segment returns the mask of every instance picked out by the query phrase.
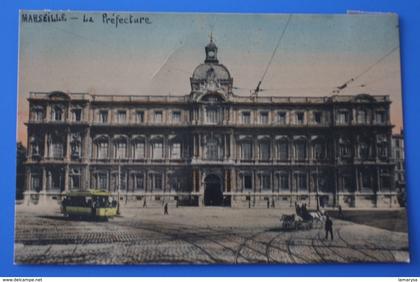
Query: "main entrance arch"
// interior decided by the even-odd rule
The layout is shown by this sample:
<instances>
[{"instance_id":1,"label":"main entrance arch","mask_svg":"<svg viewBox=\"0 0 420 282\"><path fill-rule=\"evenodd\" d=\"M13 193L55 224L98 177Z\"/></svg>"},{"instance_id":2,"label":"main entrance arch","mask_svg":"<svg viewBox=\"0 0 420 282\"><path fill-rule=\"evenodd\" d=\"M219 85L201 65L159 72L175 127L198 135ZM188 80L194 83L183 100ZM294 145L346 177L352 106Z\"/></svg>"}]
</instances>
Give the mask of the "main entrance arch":
<instances>
[{"instance_id":1,"label":"main entrance arch","mask_svg":"<svg viewBox=\"0 0 420 282\"><path fill-rule=\"evenodd\" d=\"M206 206L222 206L223 204L223 195L221 183L221 179L217 176L213 174L209 174L205 179L204 204Z\"/></svg>"}]
</instances>

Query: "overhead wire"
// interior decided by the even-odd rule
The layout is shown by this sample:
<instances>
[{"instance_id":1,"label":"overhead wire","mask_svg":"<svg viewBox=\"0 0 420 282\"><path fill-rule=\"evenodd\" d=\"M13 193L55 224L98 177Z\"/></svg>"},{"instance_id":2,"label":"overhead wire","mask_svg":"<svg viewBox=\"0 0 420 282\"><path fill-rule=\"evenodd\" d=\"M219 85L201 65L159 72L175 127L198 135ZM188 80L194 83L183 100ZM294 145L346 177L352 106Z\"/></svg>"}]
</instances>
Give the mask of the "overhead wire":
<instances>
[{"instance_id":1,"label":"overhead wire","mask_svg":"<svg viewBox=\"0 0 420 282\"><path fill-rule=\"evenodd\" d=\"M255 88L254 93L256 95L261 91L260 87L269 69L277 51L288 27L291 19L292 17L292 15L290 14L279 38L274 49L272 54L266 67L261 78L258 83L257 87Z\"/></svg>"},{"instance_id":2,"label":"overhead wire","mask_svg":"<svg viewBox=\"0 0 420 282\"><path fill-rule=\"evenodd\" d=\"M338 94L343 90L346 88L348 88L349 84L350 84L357 80L362 76L369 72L370 71L377 65L380 63L394 52L399 49L399 45L397 45L382 56L372 64L370 65L358 74L352 78L351 78L342 84L334 88L335 89L331 92L334 94Z\"/></svg>"}]
</instances>

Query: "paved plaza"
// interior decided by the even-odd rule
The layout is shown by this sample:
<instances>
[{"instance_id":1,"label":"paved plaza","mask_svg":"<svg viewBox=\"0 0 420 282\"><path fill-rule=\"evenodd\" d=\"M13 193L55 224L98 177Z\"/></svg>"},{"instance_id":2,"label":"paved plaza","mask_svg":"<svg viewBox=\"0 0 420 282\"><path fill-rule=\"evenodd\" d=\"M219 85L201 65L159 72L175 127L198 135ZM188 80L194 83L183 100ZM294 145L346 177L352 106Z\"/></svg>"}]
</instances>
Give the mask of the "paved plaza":
<instances>
[{"instance_id":1,"label":"paved plaza","mask_svg":"<svg viewBox=\"0 0 420 282\"><path fill-rule=\"evenodd\" d=\"M310 230L292 231L284 231L280 229L279 219L281 214L294 212L275 209L236 209L216 207L206 208L191 207L174 208L169 210L169 215L163 215L162 209L130 209L122 210L122 216L102 222L70 220L65 218L56 210L43 211L17 206L16 221L15 262L21 264L152 264L167 263L198 264L275 263L316 263L335 262L339 263L358 262L405 262L409 261L408 246L408 233L395 232L334 219L334 240L325 240L323 226L318 226Z\"/></svg>"}]
</instances>

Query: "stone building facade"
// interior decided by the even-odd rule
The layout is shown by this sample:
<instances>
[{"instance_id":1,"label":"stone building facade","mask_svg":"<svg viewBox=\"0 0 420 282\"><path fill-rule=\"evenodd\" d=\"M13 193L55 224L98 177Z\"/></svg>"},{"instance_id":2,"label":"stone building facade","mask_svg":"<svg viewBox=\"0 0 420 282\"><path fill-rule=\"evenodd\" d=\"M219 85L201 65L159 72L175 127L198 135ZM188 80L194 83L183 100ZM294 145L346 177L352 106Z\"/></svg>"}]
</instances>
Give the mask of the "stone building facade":
<instances>
[{"instance_id":1,"label":"stone building facade","mask_svg":"<svg viewBox=\"0 0 420 282\"><path fill-rule=\"evenodd\" d=\"M392 137L392 156L395 161L396 165L395 170L395 176L396 188L398 192L405 192L406 183L405 176L405 155L404 142L403 131L401 130L402 131L398 134L393 134Z\"/></svg>"},{"instance_id":2,"label":"stone building facade","mask_svg":"<svg viewBox=\"0 0 420 282\"><path fill-rule=\"evenodd\" d=\"M30 116L27 123L28 141L28 160L26 164L26 201L33 204L59 200L63 192L73 190L100 189L112 191L126 204L134 203L139 206L156 206L167 200L170 204L203 206L220 205L236 207L291 207L296 202L306 202L309 207L331 207L339 205L343 207L392 207L397 205L394 175L395 164L391 151L392 125L390 121L390 100L388 96L373 96L366 94L350 96L339 95L327 97L284 97L237 96L233 92L233 79L227 68L218 62L216 45L212 41L205 47L206 55L205 62L197 66L190 79L191 92L184 96L151 96L91 95L87 93L41 92L30 92L29 103Z\"/></svg>"}]
</instances>

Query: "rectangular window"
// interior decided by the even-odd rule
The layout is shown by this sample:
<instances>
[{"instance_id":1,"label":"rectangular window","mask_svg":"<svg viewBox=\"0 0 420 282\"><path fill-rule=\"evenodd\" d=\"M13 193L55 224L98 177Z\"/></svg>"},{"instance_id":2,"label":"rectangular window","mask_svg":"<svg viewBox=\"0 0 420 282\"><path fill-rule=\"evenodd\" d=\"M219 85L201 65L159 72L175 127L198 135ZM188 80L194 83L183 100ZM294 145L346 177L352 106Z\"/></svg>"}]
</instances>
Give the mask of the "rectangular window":
<instances>
[{"instance_id":1,"label":"rectangular window","mask_svg":"<svg viewBox=\"0 0 420 282\"><path fill-rule=\"evenodd\" d=\"M71 181L71 189L77 190L81 188L81 177L79 172L74 171L70 177Z\"/></svg>"},{"instance_id":2,"label":"rectangular window","mask_svg":"<svg viewBox=\"0 0 420 282\"><path fill-rule=\"evenodd\" d=\"M136 114L136 122L139 123L144 123L144 112L142 111L137 111Z\"/></svg>"},{"instance_id":3,"label":"rectangular window","mask_svg":"<svg viewBox=\"0 0 420 282\"><path fill-rule=\"evenodd\" d=\"M175 112L172 112L172 123L177 123L181 122L181 112L177 111L173 111Z\"/></svg>"},{"instance_id":4,"label":"rectangular window","mask_svg":"<svg viewBox=\"0 0 420 282\"><path fill-rule=\"evenodd\" d=\"M351 157L351 149L349 144L345 143L341 144L340 143L339 148L340 156L343 157Z\"/></svg>"},{"instance_id":5,"label":"rectangular window","mask_svg":"<svg viewBox=\"0 0 420 282\"><path fill-rule=\"evenodd\" d=\"M136 144L135 142L134 154L134 158L137 159L144 159L145 157L145 144L142 142L137 142Z\"/></svg>"},{"instance_id":6,"label":"rectangular window","mask_svg":"<svg viewBox=\"0 0 420 282\"><path fill-rule=\"evenodd\" d=\"M387 144L383 142L384 143L381 143L377 144L378 154L379 157L382 158L386 158L388 155L388 149Z\"/></svg>"},{"instance_id":7,"label":"rectangular window","mask_svg":"<svg viewBox=\"0 0 420 282\"><path fill-rule=\"evenodd\" d=\"M245 124L250 124L251 122L251 113L249 112L242 112L242 123Z\"/></svg>"},{"instance_id":8,"label":"rectangular window","mask_svg":"<svg viewBox=\"0 0 420 282\"><path fill-rule=\"evenodd\" d=\"M153 191L159 190L158 191L162 190L163 186L162 188L162 175L160 174L153 174L152 177L152 187Z\"/></svg>"},{"instance_id":9,"label":"rectangular window","mask_svg":"<svg viewBox=\"0 0 420 282\"><path fill-rule=\"evenodd\" d=\"M127 188L127 177L126 173L122 172L121 171L120 178L120 190L121 190L125 191Z\"/></svg>"},{"instance_id":10,"label":"rectangular window","mask_svg":"<svg viewBox=\"0 0 420 282\"><path fill-rule=\"evenodd\" d=\"M116 156L114 156L118 159L122 159L126 158L127 147L127 143L124 142L120 142L116 144Z\"/></svg>"},{"instance_id":11,"label":"rectangular window","mask_svg":"<svg viewBox=\"0 0 420 282\"><path fill-rule=\"evenodd\" d=\"M107 123L108 121L108 111L103 110L99 112L99 122L102 123Z\"/></svg>"},{"instance_id":12,"label":"rectangular window","mask_svg":"<svg viewBox=\"0 0 420 282\"><path fill-rule=\"evenodd\" d=\"M268 124L269 122L269 113L267 112L260 112L260 124Z\"/></svg>"},{"instance_id":13,"label":"rectangular window","mask_svg":"<svg viewBox=\"0 0 420 282\"><path fill-rule=\"evenodd\" d=\"M278 179L279 191L289 191L289 179L288 174L283 174L285 173L278 175Z\"/></svg>"},{"instance_id":14,"label":"rectangular window","mask_svg":"<svg viewBox=\"0 0 420 282\"><path fill-rule=\"evenodd\" d=\"M386 122L386 116L385 111L376 111L375 116L376 123L382 124Z\"/></svg>"},{"instance_id":15,"label":"rectangular window","mask_svg":"<svg viewBox=\"0 0 420 282\"><path fill-rule=\"evenodd\" d=\"M317 124L321 124L322 122L322 112L314 112L314 122Z\"/></svg>"},{"instance_id":16,"label":"rectangular window","mask_svg":"<svg viewBox=\"0 0 420 282\"><path fill-rule=\"evenodd\" d=\"M42 187L41 186L41 176L37 174L32 174L31 189L33 191L37 191L37 192L41 191Z\"/></svg>"},{"instance_id":17,"label":"rectangular window","mask_svg":"<svg viewBox=\"0 0 420 282\"><path fill-rule=\"evenodd\" d=\"M307 183L307 179L306 174L302 173L298 173L297 175L296 173L296 183L298 191L306 191L308 190Z\"/></svg>"},{"instance_id":18,"label":"rectangular window","mask_svg":"<svg viewBox=\"0 0 420 282\"><path fill-rule=\"evenodd\" d=\"M162 111L155 111L154 114L154 122L157 123L162 123L163 119L163 115Z\"/></svg>"},{"instance_id":19,"label":"rectangular window","mask_svg":"<svg viewBox=\"0 0 420 282\"><path fill-rule=\"evenodd\" d=\"M213 124L217 124L218 122L218 113L217 109L213 108L207 108L206 111L206 117L207 123Z\"/></svg>"},{"instance_id":20,"label":"rectangular window","mask_svg":"<svg viewBox=\"0 0 420 282\"><path fill-rule=\"evenodd\" d=\"M53 143L52 146L52 157L55 159L60 159L64 157L64 153L63 144L61 143Z\"/></svg>"},{"instance_id":21,"label":"rectangular window","mask_svg":"<svg viewBox=\"0 0 420 282\"><path fill-rule=\"evenodd\" d=\"M97 174L97 181L98 189L103 190L107 190L108 188L108 181L107 174L105 173L101 173Z\"/></svg>"},{"instance_id":22,"label":"rectangular window","mask_svg":"<svg viewBox=\"0 0 420 282\"><path fill-rule=\"evenodd\" d=\"M353 192L355 190L352 181L352 177L351 177L348 175L343 175L342 178L343 186L343 190L349 192Z\"/></svg>"},{"instance_id":23,"label":"rectangular window","mask_svg":"<svg viewBox=\"0 0 420 282\"><path fill-rule=\"evenodd\" d=\"M58 107L54 107L52 111L52 120L55 121L62 121L63 119L63 111L60 107L56 106Z\"/></svg>"},{"instance_id":24,"label":"rectangular window","mask_svg":"<svg viewBox=\"0 0 420 282\"><path fill-rule=\"evenodd\" d=\"M72 114L72 120L77 122L80 121L81 121L82 110L80 109L73 109Z\"/></svg>"},{"instance_id":25,"label":"rectangular window","mask_svg":"<svg viewBox=\"0 0 420 282\"><path fill-rule=\"evenodd\" d=\"M359 110L357 113L357 119L358 123L363 124L367 122L367 114L365 110Z\"/></svg>"},{"instance_id":26,"label":"rectangular window","mask_svg":"<svg viewBox=\"0 0 420 282\"><path fill-rule=\"evenodd\" d=\"M270 159L270 143L266 142L262 142L264 143L260 143L260 160L264 160L266 161Z\"/></svg>"},{"instance_id":27,"label":"rectangular window","mask_svg":"<svg viewBox=\"0 0 420 282\"><path fill-rule=\"evenodd\" d=\"M117 122L120 123L125 123L127 119L127 115L126 111L118 111L117 116Z\"/></svg>"},{"instance_id":28,"label":"rectangular window","mask_svg":"<svg viewBox=\"0 0 420 282\"><path fill-rule=\"evenodd\" d=\"M261 175L260 176L260 187L262 191L272 190L271 189L270 180L270 175L268 174L263 174Z\"/></svg>"},{"instance_id":29,"label":"rectangular window","mask_svg":"<svg viewBox=\"0 0 420 282\"><path fill-rule=\"evenodd\" d=\"M108 158L108 143L104 142L100 142L102 143L98 143L98 159L104 159Z\"/></svg>"},{"instance_id":30,"label":"rectangular window","mask_svg":"<svg viewBox=\"0 0 420 282\"><path fill-rule=\"evenodd\" d=\"M252 158L252 143L248 143L248 142L246 143L242 143L241 146L241 159L244 160L251 160Z\"/></svg>"},{"instance_id":31,"label":"rectangular window","mask_svg":"<svg viewBox=\"0 0 420 282\"><path fill-rule=\"evenodd\" d=\"M135 181L134 180L135 186L135 190L140 191L144 190L144 179L143 174L136 174L134 175Z\"/></svg>"},{"instance_id":32,"label":"rectangular window","mask_svg":"<svg viewBox=\"0 0 420 282\"><path fill-rule=\"evenodd\" d=\"M296 115L296 124L303 125L304 123L304 112L297 112Z\"/></svg>"},{"instance_id":33,"label":"rectangular window","mask_svg":"<svg viewBox=\"0 0 420 282\"><path fill-rule=\"evenodd\" d=\"M252 189L252 175L250 174L244 174L243 177L243 190L251 191Z\"/></svg>"},{"instance_id":34,"label":"rectangular window","mask_svg":"<svg viewBox=\"0 0 420 282\"><path fill-rule=\"evenodd\" d=\"M33 119L36 121L43 121L44 117L44 111L41 109L36 109L33 114Z\"/></svg>"},{"instance_id":35,"label":"rectangular window","mask_svg":"<svg viewBox=\"0 0 420 282\"><path fill-rule=\"evenodd\" d=\"M171 146L171 159L180 159L181 157L181 144L179 143L173 143Z\"/></svg>"},{"instance_id":36,"label":"rectangular window","mask_svg":"<svg viewBox=\"0 0 420 282\"><path fill-rule=\"evenodd\" d=\"M152 158L155 159L162 159L163 157L163 144L161 142L157 142L152 144Z\"/></svg>"},{"instance_id":37,"label":"rectangular window","mask_svg":"<svg viewBox=\"0 0 420 282\"><path fill-rule=\"evenodd\" d=\"M286 119L286 112L278 112L277 115L277 121L278 123L283 125L287 124Z\"/></svg>"},{"instance_id":38,"label":"rectangular window","mask_svg":"<svg viewBox=\"0 0 420 282\"><path fill-rule=\"evenodd\" d=\"M349 122L349 112L347 111L339 111L338 114L338 121L337 119L338 124L348 124Z\"/></svg>"},{"instance_id":39,"label":"rectangular window","mask_svg":"<svg viewBox=\"0 0 420 282\"><path fill-rule=\"evenodd\" d=\"M390 179L391 179L389 175L381 175L380 182L381 180L381 189L390 189L391 187L391 183Z\"/></svg>"}]
</instances>

